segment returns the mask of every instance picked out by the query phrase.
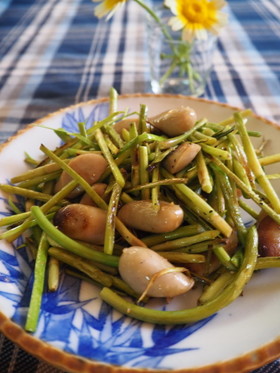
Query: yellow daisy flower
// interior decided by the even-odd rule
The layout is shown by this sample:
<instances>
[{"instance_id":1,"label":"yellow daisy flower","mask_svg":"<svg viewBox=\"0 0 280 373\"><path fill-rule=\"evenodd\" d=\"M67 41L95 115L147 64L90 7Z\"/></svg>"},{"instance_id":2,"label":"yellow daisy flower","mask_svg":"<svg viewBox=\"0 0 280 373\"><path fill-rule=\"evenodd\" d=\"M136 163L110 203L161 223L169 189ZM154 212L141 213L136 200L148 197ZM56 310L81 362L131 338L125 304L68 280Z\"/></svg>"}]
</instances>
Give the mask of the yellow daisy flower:
<instances>
[{"instance_id":1,"label":"yellow daisy flower","mask_svg":"<svg viewBox=\"0 0 280 373\"><path fill-rule=\"evenodd\" d=\"M95 8L94 13L98 18L103 18L101 17L107 16L106 18L108 19L112 17L113 15L127 0L93 0L91 1L98 2L102 2Z\"/></svg>"},{"instance_id":2,"label":"yellow daisy flower","mask_svg":"<svg viewBox=\"0 0 280 373\"><path fill-rule=\"evenodd\" d=\"M169 23L174 31L182 30L182 39L191 42L194 38L205 39L207 38L207 32L209 31L215 34L218 34L219 28L225 24L227 19L227 15L219 10L224 7L226 3L224 0L165 0L164 4L168 7L175 16L171 18Z\"/></svg>"}]
</instances>

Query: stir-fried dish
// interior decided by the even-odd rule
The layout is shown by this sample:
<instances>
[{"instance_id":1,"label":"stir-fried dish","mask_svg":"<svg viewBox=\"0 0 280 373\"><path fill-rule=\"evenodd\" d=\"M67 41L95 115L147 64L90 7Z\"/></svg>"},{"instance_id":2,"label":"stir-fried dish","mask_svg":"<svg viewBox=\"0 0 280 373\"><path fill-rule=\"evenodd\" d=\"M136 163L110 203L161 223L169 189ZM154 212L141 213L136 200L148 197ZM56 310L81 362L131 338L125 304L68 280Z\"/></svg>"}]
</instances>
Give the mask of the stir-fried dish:
<instances>
[{"instance_id":1,"label":"stir-fried dish","mask_svg":"<svg viewBox=\"0 0 280 373\"><path fill-rule=\"evenodd\" d=\"M49 291L56 291L62 271L101 287L100 297L117 310L137 319L153 323L174 324L193 322L209 316L226 306L239 296L256 270L278 266L280 262L280 200L270 181L280 176L265 174L266 165L280 161L280 154L265 156L262 148L255 149L251 138L262 136L259 132L247 130L246 124L250 120L251 110L240 111L221 122L211 122L200 113L187 106L175 107L151 117L145 104L140 105L139 112L118 111L117 93L113 89L110 98L110 114L88 128L81 122L75 134L62 129L53 130L63 141L61 146L51 150L42 144L40 148L45 157L37 161L26 155L26 160L32 167L21 175L13 177L8 185L0 185L0 189L6 193L10 215L1 219L0 224L4 228L0 238L12 242L24 234L25 244L34 257L34 281L26 323L26 331L36 331L43 289L46 281ZM149 307L150 298L170 299L189 292L196 288L202 289L195 307L174 311L157 310ZM24 204L24 210L20 210L17 203L19 195ZM251 218L245 222L244 213Z\"/></svg>"}]
</instances>

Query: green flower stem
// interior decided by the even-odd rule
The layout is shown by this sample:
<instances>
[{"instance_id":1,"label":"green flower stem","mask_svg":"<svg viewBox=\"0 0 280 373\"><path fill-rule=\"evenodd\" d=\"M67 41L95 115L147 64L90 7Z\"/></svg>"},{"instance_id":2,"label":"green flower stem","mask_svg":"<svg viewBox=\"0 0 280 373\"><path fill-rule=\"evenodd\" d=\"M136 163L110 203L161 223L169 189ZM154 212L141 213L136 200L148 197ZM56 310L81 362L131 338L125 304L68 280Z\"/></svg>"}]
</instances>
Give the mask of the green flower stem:
<instances>
[{"instance_id":1,"label":"green flower stem","mask_svg":"<svg viewBox=\"0 0 280 373\"><path fill-rule=\"evenodd\" d=\"M172 73L178 64L178 62L177 58L173 58L172 62L168 69L165 73L161 78L159 81L160 86L164 84L164 83L169 77Z\"/></svg>"},{"instance_id":2,"label":"green flower stem","mask_svg":"<svg viewBox=\"0 0 280 373\"><path fill-rule=\"evenodd\" d=\"M102 289L100 295L103 300L120 312L124 314L143 321L158 324L184 324L197 321L208 317L233 302L242 292L246 284L250 279L254 271L257 259L258 251L258 237L256 227L251 227L248 232L246 242L243 262L238 271L233 277L233 281L219 294L213 299L202 305L188 309L176 311L168 311L156 310L139 306L120 297L114 292L107 288Z\"/></svg>"},{"instance_id":3,"label":"green flower stem","mask_svg":"<svg viewBox=\"0 0 280 373\"><path fill-rule=\"evenodd\" d=\"M165 37L170 41L172 41L172 38L169 33L165 26L161 21L160 19L153 10L140 0L134 0L137 4L141 6L144 10L148 12L148 13L155 21L160 27Z\"/></svg>"}]
</instances>

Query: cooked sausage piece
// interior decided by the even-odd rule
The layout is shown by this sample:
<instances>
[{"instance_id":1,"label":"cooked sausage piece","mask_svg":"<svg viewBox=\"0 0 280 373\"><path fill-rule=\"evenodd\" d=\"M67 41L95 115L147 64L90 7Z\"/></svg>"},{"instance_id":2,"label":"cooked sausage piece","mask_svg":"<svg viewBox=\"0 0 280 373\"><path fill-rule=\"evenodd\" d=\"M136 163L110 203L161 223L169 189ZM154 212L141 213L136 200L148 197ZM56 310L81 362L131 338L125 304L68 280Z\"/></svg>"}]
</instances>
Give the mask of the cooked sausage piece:
<instances>
[{"instance_id":1,"label":"cooked sausage piece","mask_svg":"<svg viewBox=\"0 0 280 373\"><path fill-rule=\"evenodd\" d=\"M140 294L144 292L152 276L159 272L169 268L174 268L174 266L154 251L150 249L141 247L134 246L129 248L124 249L119 261L119 272L124 281L131 286L134 290ZM161 275L157 277L146 294L153 297L173 297L185 293L193 287L195 281L190 277L180 272L174 272Z\"/></svg>"},{"instance_id":2,"label":"cooked sausage piece","mask_svg":"<svg viewBox=\"0 0 280 373\"><path fill-rule=\"evenodd\" d=\"M266 216L259 222L258 226L259 246L259 254L262 256L280 256L280 225L274 221L270 216Z\"/></svg>"},{"instance_id":3,"label":"cooked sausage piece","mask_svg":"<svg viewBox=\"0 0 280 373\"><path fill-rule=\"evenodd\" d=\"M132 201L122 206L118 213L119 219L126 225L133 228L149 232L156 233L163 233L172 231L179 227L182 223L183 219L183 211L180 206L175 204L162 201L160 203L160 208L158 209L154 207L151 201L147 200L143 200L139 201Z\"/></svg>"},{"instance_id":4,"label":"cooked sausage piece","mask_svg":"<svg viewBox=\"0 0 280 373\"><path fill-rule=\"evenodd\" d=\"M95 190L98 195L102 198L103 198L105 192L107 187L107 184L103 183L97 183L92 185L92 189ZM82 197L80 201L81 204L89 205L94 206L96 206L91 197L86 193L82 196Z\"/></svg>"},{"instance_id":5,"label":"cooked sausage piece","mask_svg":"<svg viewBox=\"0 0 280 373\"><path fill-rule=\"evenodd\" d=\"M102 155L93 153L83 154L76 157L71 160L68 165L74 170L82 177L91 185L97 182L106 169L108 164L106 160ZM55 186L55 194L73 179L64 171L63 171ZM69 194L68 198L74 198L82 192L82 187L78 186Z\"/></svg>"},{"instance_id":6,"label":"cooked sausage piece","mask_svg":"<svg viewBox=\"0 0 280 373\"><path fill-rule=\"evenodd\" d=\"M167 170L171 173L174 174L180 171L189 164L190 164L199 152L201 150L201 146L197 144L188 142L185 142L175 149L172 153L168 155L164 161L164 165Z\"/></svg>"},{"instance_id":7,"label":"cooked sausage piece","mask_svg":"<svg viewBox=\"0 0 280 373\"><path fill-rule=\"evenodd\" d=\"M54 224L58 229L71 238L95 244L103 244L104 240L107 212L97 207L79 204L70 204L58 210L54 218Z\"/></svg>"},{"instance_id":8,"label":"cooked sausage piece","mask_svg":"<svg viewBox=\"0 0 280 373\"><path fill-rule=\"evenodd\" d=\"M120 120L120 121L115 123L113 127L120 135L123 129L125 129L129 131L131 123L135 123L138 129L139 123L139 119L137 118L125 118L127 119Z\"/></svg>"},{"instance_id":9,"label":"cooked sausage piece","mask_svg":"<svg viewBox=\"0 0 280 373\"><path fill-rule=\"evenodd\" d=\"M184 133L192 128L197 120L197 116L195 111L191 108L182 106L177 108L169 110L148 119L148 122L161 131L171 137L183 134Z\"/></svg>"}]
</instances>

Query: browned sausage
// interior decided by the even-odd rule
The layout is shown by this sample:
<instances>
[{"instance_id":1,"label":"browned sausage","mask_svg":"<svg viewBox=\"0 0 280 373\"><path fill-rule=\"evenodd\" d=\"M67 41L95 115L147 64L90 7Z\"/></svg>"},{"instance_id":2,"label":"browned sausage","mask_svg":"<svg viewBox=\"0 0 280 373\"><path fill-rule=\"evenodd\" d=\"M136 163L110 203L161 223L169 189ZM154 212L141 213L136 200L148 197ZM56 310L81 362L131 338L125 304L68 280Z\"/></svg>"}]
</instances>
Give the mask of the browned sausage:
<instances>
[{"instance_id":1,"label":"browned sausage","mask_svg":"<svg viewBox=\"0 0 280 373\"><path fill-rule=\"evenodd\" d=\"M54 225L65 234L71 238L95 244L104 244L104 239L106 224L106 220L107 212L97 207L79 204L71 204L59 209L54 218Z\"/></svg>"},{"instance_id":2,"label":"browned sausage","mask_svg":"<svg viewBox=\"0 0 280 373\"><path fill-rule=\"evenodd\" d=\"M258 226L259 246L259 254L262 256L280 256L280 225L274 221L270 216L266 216L259 222Z\"/></svg>"}]
</instances>

